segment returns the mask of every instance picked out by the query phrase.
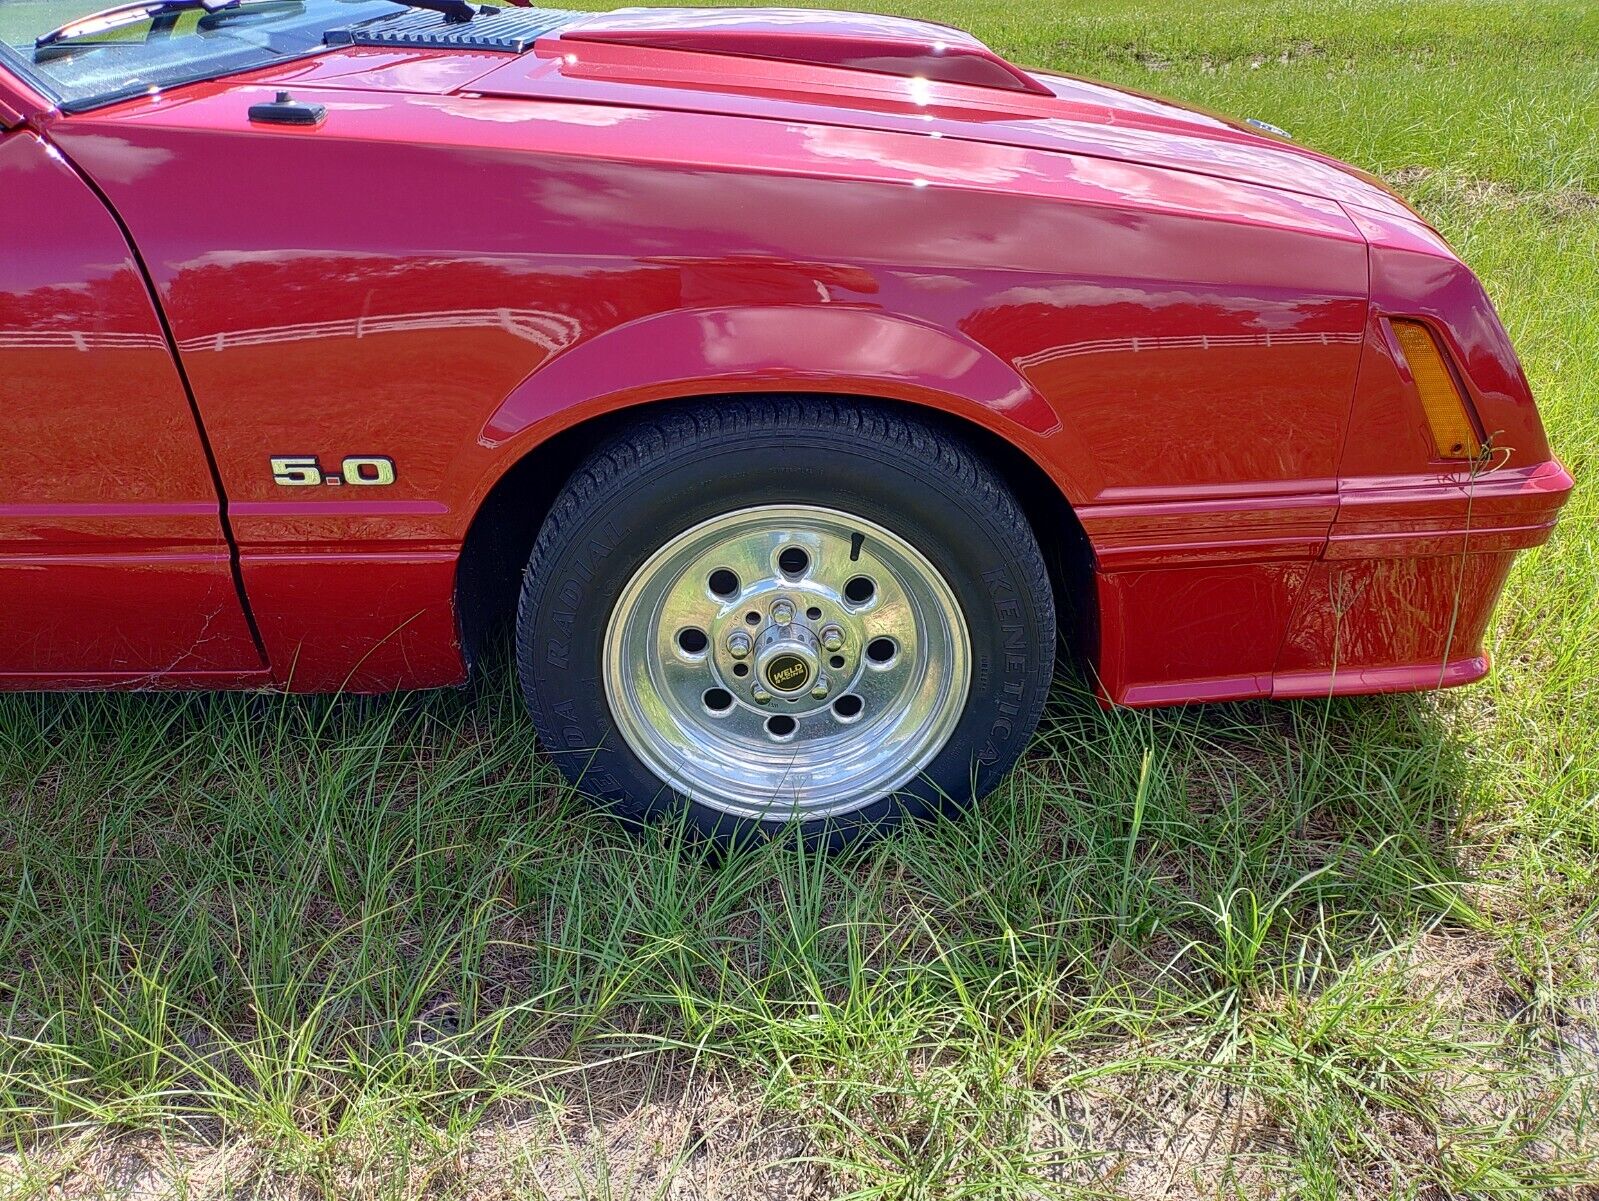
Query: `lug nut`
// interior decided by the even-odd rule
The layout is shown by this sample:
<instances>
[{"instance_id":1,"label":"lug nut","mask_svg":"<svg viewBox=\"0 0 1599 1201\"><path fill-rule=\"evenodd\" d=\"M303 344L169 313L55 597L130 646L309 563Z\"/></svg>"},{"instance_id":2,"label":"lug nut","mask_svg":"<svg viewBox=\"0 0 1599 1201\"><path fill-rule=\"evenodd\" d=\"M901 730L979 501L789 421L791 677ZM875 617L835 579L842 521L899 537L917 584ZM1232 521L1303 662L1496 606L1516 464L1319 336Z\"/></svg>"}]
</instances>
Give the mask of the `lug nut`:
<instances>
[{"instance_id":1,"label":"lug nut","mask_svg":"<svg viewBox=\"0 0 1599 1201\"><path fill-rule=\"evenodd\" d=\"M752 692L752 698L756 703L764 705L770 702L772 698L770 693L763 688L756 686Z\"/></svg>"},{"instance_id":2,"label":"lug nut","mask_svg":"<svg viewBox=\"0 0 1599 1201\"><path fill-rule=\"evenodd\" d=\"M829 681L825 675L819 675L812 689L810 694L813 699L820 700L825 699L829 691Z\"/></svg>"},{"instance_id":3,"label":"lug nut","mask_svg":"<svg viewBox=\"0 0 1599 1201\"><path fill-rule=\"evenodd\" d=\"M778 600L772 605L771 612L772 620L778 625L786 626L792 622L795 611L792 603L786 600Z\"/></svg>"},{"instance_id":4,"label":"lug nut","mask_svg":"<svg viewBox=\"0 0 1599 1201\"><path fill-rule=\"evenodd\" d=\"M751 641L747 634L740 631L732 634L728 641L728 651L734 659L743 659L749 654L751 647Z\"/></svg>"},{"instance_id":5,"label":"lug nut","mask_svg":"<svg viewBox=\"0 0 1599 1201\"><path fill-rule=\"evenodd\" d=\"M822 645L829 651L838 651L843 645L844 639L842 630L834 624L824 628L821 634Z\"/></svg>"}]
</instances>

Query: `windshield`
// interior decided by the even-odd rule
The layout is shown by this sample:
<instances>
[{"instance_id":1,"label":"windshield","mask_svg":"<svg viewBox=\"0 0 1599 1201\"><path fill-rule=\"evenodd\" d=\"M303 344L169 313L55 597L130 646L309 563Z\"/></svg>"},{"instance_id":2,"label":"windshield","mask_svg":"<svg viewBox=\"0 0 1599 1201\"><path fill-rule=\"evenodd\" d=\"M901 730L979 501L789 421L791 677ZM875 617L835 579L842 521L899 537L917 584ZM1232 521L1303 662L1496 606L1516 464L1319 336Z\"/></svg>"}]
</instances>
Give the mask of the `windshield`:
<instances>
[{"instance_id":1,"label":"windshield","mask_svg":"<svg viewBox=\"0 0 1599 1201\"><path fill-rule=\"evenodd\" d=\"M37 50L35 39L72 21L110 7L117 0L0 0L0 61L72 111L170 86L255 68L279 59L319 51L325 31L401 11L400 6L387 0L243 0L237 7L211 12L199 8L156 15L93 34L71 37Z\"/></svg>"}]
</instances>

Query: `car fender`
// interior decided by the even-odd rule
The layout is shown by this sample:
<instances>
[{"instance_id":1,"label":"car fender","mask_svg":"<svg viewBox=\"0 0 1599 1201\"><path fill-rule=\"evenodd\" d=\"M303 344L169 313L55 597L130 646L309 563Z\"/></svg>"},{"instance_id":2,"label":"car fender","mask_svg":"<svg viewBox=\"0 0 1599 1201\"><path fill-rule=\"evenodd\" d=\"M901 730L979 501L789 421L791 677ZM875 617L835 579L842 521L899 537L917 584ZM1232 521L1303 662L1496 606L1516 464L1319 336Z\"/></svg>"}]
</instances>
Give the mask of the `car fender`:
<instances>
[{"instance_id":1,"label":"car fender","mask_svg":"<svg viewBox=\"0 0 1599 1201\"><path fill-rule=\"evenodd\" d=\"M1035 457L1067 497L1091 495L1095 472L1087 453L1073 442L1053 406L1010 365L988 349L956 333L871 308L848 306L769 305L668 311L633 321L569 348L528 374L492 413L479 434L480 445L502 451L493 476L482 484L483 495L518 459L549 438L594 417L651 402L727 393L800 392L866 396L927 406L980 425Z\"/></svg>"}]
</instances>

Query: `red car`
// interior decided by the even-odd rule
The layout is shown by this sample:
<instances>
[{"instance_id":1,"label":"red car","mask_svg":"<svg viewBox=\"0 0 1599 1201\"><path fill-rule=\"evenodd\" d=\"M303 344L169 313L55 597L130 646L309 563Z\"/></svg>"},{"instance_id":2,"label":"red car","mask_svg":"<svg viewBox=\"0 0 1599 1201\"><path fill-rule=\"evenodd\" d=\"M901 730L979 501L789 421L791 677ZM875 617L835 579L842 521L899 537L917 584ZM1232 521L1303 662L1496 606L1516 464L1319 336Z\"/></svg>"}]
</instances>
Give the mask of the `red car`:
<instances>
[{"instance_id":1,"label":"red car","mask_svg":"<svg viewBox=\"0 0 1599 1201\"><path fill-rule=\"evenodd\" d=\"M1482 677L1489 615L1517 550L1545 541L1573 482L1552 455L1522 371L1484 290L1438 235L1380 183L1254 122L1238 123L1092 82L1018 68L960 31L909 19L782 10L638 9L596 14L423 0L152 0L91 14L84 0L0 0L0 431L0 687L384 690L461 684L499 619L514 617L518 670L541 743L585 792L634 820L672 810L720 838L796 822L828 842L965 801L993 787L1030 737L1049 689L1058 635L1076 648L1106 703L1145 705L1437 688Z\"/></svg>"}]
</instances>

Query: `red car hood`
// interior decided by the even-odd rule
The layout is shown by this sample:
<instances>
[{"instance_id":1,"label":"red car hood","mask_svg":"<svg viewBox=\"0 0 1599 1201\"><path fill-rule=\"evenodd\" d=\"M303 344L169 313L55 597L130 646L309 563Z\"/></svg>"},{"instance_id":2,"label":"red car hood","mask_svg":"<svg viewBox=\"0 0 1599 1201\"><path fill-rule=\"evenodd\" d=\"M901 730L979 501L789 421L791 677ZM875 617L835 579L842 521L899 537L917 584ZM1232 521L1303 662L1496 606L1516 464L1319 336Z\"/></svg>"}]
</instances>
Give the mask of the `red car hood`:
<instances>
[{"instance_id":1,"label":"red car hood","mask_svg":"<svg viewBox=\"0 0 1599 1201\"><path fill-rule=\"evenodd\" d=\"M1416 214L1378 180L1345 164L1242 122L1087 80L1020 69L965 33L929 22L875 15L782 9L628 9L574 17L516 56L450 48L408 52L353 47L257 74L255 79L315 86L558 101L699 112L893 131L1090 156L1218 176L1414 219Z\"/></svg>"}]
</instances>

